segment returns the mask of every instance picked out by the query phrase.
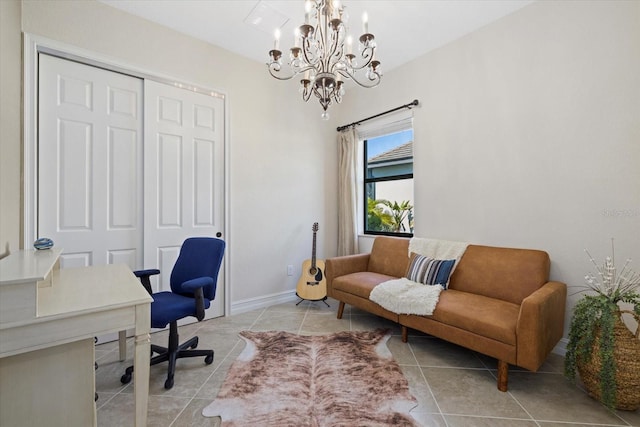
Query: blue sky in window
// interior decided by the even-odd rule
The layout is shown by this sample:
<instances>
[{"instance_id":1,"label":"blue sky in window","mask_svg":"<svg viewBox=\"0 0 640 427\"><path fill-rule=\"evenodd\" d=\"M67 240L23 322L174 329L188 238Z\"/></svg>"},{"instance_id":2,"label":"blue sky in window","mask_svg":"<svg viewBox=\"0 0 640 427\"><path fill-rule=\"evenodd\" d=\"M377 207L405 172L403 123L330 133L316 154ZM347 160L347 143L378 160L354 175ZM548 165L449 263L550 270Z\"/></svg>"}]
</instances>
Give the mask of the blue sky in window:
<instances>
[{"instance_id":1,"label":"blue sky in window","mask_svg":"<svg viewBox=\"0 0 640 427\"><path fill-rule=\"evenodd\" d=\"M405 143L413 140L413 129L404 131L370 139L369 138L367 146L367 156L370 158L394 148Z\"/></svg>"}]
</instances>

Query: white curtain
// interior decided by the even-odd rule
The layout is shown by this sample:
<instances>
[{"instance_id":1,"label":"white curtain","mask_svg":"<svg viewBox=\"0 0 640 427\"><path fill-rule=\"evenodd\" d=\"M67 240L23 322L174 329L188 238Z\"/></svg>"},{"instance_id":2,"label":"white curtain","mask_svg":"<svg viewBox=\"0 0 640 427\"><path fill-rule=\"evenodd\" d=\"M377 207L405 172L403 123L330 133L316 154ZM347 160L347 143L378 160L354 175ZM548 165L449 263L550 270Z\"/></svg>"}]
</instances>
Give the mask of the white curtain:
<instances>
[{"instance_id":1,"label":"white curtain","mask_svg":"<svg viewBox=\"0 0 640 427\"><path fill-rule=\"evenodd\" d=\"M338 134L339 156L338 207L338 256L355 254L358 250L357 229L357 171L358 135L354 126L352 126Z\"/></svg>"}]
</instances>

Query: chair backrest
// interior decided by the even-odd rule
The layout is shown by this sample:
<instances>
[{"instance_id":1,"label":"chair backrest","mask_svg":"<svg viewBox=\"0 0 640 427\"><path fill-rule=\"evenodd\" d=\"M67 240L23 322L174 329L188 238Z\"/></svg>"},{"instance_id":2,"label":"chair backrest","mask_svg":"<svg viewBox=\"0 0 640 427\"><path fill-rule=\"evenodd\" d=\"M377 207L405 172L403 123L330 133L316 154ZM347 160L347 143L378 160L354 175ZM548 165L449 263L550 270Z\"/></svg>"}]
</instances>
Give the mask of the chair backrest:
<instances>
[{"instance_id":1,"label":"chair backrest","mask_svg":"<svg viewBox=\"0 0 640 427\"><path fill-rule=\"evenodd\" d=\"M216 291L218 275L224 254L225 246L225 241L216 238L204 237L187 238L183 243L178 257L171 273L170 280L170 285L173 292L184 295L192 295L192 293L184 291L181 287L181 284L189 280L201 277L211 277L213 280L213 285L203 287L204 297L210 300L214 300Z\"/></svg>"}]
</instances>

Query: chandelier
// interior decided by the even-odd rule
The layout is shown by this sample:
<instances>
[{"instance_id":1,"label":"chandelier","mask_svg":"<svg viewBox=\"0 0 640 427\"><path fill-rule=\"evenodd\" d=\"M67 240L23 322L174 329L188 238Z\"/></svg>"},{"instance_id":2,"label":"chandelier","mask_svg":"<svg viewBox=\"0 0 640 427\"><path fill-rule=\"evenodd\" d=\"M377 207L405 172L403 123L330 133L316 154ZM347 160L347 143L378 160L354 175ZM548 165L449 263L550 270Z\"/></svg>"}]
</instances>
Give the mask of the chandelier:
<instances>
[{"instance_id":1,"label":"chandelier","mask_svg":"<svg viewBox=\"0 0 640 427\"><path fill-rule=\"evenodd\" d=\"M380 62L374 58L376 48L375 37L368 30L368 20L366 12L363 16L363 33L359 38L358 56L353 53L353 39L348 33L346 8L337 1L317 0L307 0L305 4L305 23L296 29L294 40L294 47L290 48L289 59L284 68L282 62L282 53L279 49L280 31L276 30L274 49L269 51L270 60L267 64L270 74L278 80L289 80L301 74L300 89L303 100L307 102L313 93L323 108L322 118L326 121L329 117L327 110L332 103L340 103L345 92L343 87L345 80L350 79L361 87L370 88L378 85L381 77L379 68ZM366 68L364 76L355 73Z\"/></svg>"}]
</instances>

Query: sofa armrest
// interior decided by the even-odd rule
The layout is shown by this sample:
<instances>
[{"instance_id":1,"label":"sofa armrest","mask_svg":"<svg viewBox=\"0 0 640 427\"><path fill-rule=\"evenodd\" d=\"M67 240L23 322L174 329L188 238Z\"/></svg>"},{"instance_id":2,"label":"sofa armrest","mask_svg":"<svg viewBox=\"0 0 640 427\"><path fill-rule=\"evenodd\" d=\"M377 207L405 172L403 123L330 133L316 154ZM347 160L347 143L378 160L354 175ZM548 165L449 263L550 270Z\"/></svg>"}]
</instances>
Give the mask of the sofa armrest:
<instances>
[{"instance_id":1,"label":"sofa armrest","mask_svg":"<svg viewBox=\"0 0 640 427\"><path fill-rule=\"evenodd\" d=\"M330 258L325 261L325 273L327 281L327 292L328 296L332 297L332 283L334 278L357 272L362 272L367 271L370 254L366 253L367 254L359 254Z\"/></svg>"},{"instance_id":2,"label":"sofa armrest","mask_svg":"<svg viewBox=\"0 0 640 427\"><path fill-rule=\"evenodd\" d=\"M567 289L566 284L559 282L548 282L523 300L521 306L516 328L517 350L517 365L535 372L545 360L554 347L563 336Z\"/></svg>"}]
</instances>

